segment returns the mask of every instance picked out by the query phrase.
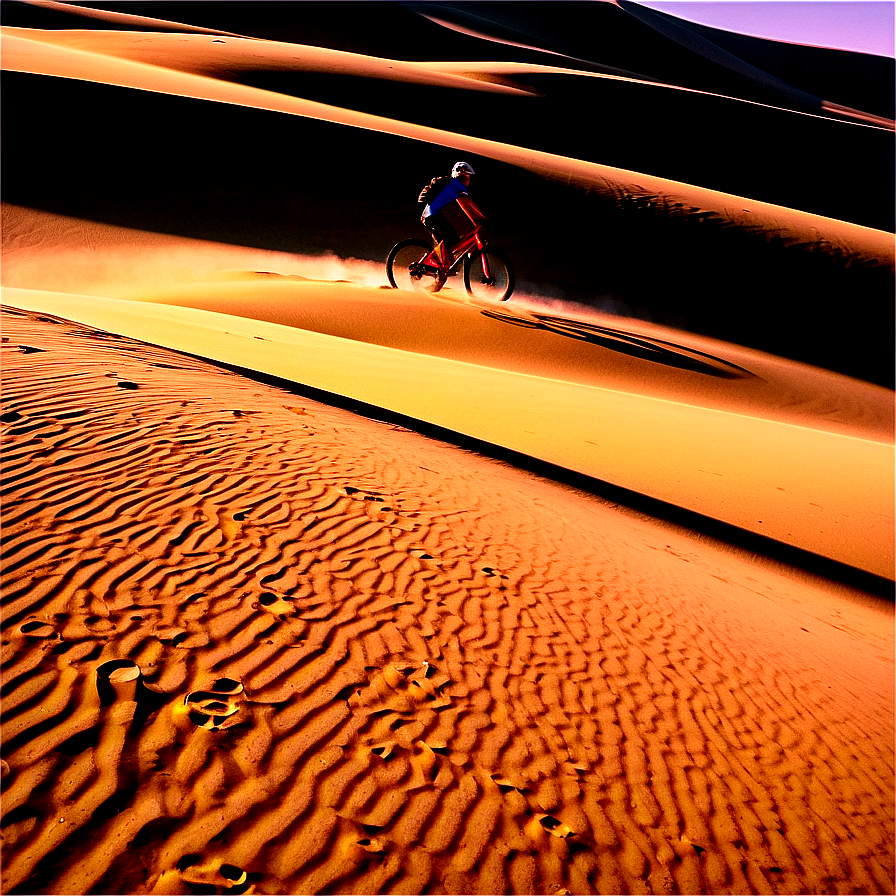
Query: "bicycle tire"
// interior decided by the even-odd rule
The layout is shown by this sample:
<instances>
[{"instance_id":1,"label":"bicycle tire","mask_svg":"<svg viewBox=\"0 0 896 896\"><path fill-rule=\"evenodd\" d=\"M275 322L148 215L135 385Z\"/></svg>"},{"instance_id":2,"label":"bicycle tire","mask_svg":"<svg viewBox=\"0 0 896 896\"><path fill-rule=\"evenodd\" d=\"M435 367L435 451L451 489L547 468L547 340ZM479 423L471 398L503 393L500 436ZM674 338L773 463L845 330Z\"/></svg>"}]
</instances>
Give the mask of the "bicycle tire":
<instances>
[{"instance_id":1,"label":"bicycle tire","mask_svg":"<svg viewBox=\"0 0 896 896\"><path fill-rule=\"evenodd\" d=\"M490 301L507 301L512 293L515 285L515 275L511 264L501 251L488 248L470 253L464 260L464 282L467 293L474 298ZM491 282L487 282L483 274L482 259L484 253L487 257L488 268L492 276Z\"/></svg>"},{"instance_id":2,"label":"bicycle tire","mask_svg":"<svg viewBox=\"0 0 896 896\"><path fill-rule=\"evenodd\" d=\"M431 243L419 238L409 238L399 242L390 250L386 263L386 271L389 282L392 287L398 289L432 291L433 287L436 282L436 277L424 275L419 277L412 277L408 269L409 264L420 260L434 248Z\"/></svg>"}]
</instances>

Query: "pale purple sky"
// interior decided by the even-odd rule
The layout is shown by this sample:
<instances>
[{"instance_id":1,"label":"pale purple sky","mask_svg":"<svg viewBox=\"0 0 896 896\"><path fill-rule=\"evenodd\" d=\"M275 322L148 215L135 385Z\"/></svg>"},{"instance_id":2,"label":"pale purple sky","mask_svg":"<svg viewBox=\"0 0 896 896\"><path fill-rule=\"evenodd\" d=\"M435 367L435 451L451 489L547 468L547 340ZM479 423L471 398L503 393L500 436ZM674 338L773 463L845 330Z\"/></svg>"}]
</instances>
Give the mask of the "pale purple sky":
<instances>
[{"instance_id":1,"label":"pale purple sky","mask_svg":"<svg viewBox=\"0 0 896 896\"><path fill-rule=\"evenodd\" d=\"M731 31L798 43L840 48L894 57L894 14L896 7L894 0L642 0L635 0L641 5L702 24Z\"/></svg>"}]
</instances>

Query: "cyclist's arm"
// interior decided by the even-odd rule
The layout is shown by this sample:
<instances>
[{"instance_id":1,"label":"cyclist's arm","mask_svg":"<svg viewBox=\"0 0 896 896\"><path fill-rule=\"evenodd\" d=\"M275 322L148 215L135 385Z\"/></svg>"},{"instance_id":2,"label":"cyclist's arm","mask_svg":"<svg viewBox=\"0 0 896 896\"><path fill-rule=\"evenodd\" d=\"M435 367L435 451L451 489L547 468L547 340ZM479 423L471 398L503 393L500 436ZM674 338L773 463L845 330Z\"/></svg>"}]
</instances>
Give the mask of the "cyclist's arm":
<instances>
[{"instance_id":1,"label":"cyclist's arm","mask_svg":"<svg viewBox=\"0 0 896 896\"><path fill-rule=\"evenodd\" d=\"M474 226L478 226L488 219L468 195L461 195L456 200L458 205L464 212L471 221Z\"/></svg>"}]
</instances>

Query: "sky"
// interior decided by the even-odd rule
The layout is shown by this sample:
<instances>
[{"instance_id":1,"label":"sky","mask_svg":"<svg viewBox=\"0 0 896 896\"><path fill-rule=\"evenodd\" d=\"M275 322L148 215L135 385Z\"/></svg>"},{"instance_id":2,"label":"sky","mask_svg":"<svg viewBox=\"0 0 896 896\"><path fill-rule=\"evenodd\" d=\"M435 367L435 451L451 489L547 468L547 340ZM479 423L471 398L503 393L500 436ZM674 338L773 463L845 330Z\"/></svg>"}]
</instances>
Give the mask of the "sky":
<instances>
[{"instance_id":1,"label":"sky","mask_svg":"<svg viewBox=\"0 0 896 896\"><path fill-rule=\"evenodd\" d=\"M894 57L894 24L896 0L635 0L641 5L705 25L757 36L799 43L832 47Z\"/></svg>"}]
</instances>

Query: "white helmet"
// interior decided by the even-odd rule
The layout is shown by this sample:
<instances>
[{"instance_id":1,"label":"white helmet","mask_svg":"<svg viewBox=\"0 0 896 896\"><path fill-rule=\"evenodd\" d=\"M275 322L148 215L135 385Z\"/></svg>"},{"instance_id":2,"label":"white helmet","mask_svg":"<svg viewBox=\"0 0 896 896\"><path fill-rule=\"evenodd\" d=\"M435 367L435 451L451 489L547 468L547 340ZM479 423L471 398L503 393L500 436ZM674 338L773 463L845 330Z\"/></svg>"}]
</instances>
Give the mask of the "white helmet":
<instances>
[{"instance_id":1,"label":"white helmet","mask_svg":"<svg viewBox=\"0 0 896 896\"><path fill-rule=\"evenodd\" d=\"M471 176L475 173L471 165L462 161L457 163L452 167L451 174L452 178L456 178L461 174L466 174Z\"/></svg>"}]
</instances>

